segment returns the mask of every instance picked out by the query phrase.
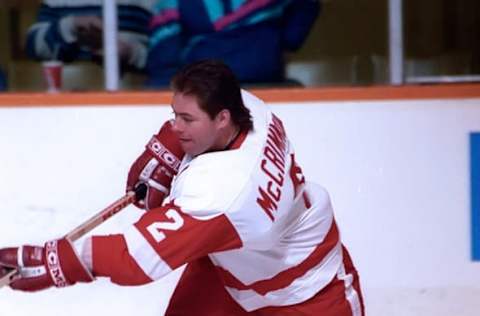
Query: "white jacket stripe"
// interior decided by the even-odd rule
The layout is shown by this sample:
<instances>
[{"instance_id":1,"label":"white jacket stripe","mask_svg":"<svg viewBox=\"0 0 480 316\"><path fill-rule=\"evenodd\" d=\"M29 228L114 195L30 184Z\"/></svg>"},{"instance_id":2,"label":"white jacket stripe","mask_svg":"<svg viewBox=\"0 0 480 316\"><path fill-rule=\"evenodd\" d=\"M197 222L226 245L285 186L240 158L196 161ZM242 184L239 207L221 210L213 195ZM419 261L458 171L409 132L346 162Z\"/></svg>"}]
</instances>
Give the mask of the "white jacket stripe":
<instances>
[{"instance_id":1,"label":"white jacket stripe","mask_svg":"<svg viewBox=\"0 0 480 316\"><path fill-rule=\"evenodd\" d=\"M343 280L345 287L345 296L350 305L352 312L352 316L362 316L362 310L360 301L358 293L353 286L353 274L346 274L345 267L343 262L340 267L339 271L337 275L338 279Z\"/></svg>"},{"instance_id":2,"label":"white jacket stripe","mask_svg":"<svg viewBox=\"0 0 480 316\"><path fill-rule=\"evenodd\" d=\"M135 226L131 226L124 234L129 253L135 260L147 276L149 276L152 280L156 280L171 272L172 270L166 262L162 260L162 259L137 229Z\"/></svg>"},{"instance_id":3,"label":"white jacket stripe","mask_svg":"<svg viewBox=\"0 0 480 316\"><path fill-rule=\"evenodd\" d=\"M282 306L300 303L313 296L320 290L331 282L333 276L335 276L343 259L341 245L340 241L323 259L319 264L312 268L302 276L294 280L291 284L284 288L277 290L268 292L263 296L252 290L239 290L229 287L226 288L230 293L247 311L251 311L268 306ZM291 293L301 293L297 296Z\"/></svg>"}]
</instances>

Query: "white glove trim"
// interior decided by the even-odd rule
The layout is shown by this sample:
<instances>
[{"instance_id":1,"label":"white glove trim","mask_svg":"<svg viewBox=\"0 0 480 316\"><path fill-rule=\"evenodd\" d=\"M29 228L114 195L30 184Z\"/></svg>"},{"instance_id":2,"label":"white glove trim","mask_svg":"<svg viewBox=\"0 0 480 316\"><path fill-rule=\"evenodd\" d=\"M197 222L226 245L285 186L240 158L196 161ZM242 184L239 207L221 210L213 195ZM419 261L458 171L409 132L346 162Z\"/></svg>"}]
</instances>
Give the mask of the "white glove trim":
<instances>
[{"instance_id":1,"label":"white glove trim","mask_svg":"<svg viewBox=\"0 0 480 316\"><path fill-rule=\"evenodd\" d=\"M157 182L151 179L150 178L147 182L147 184L148 186L153 188L164 193L166 195L170 194L169 193L169 190L164 186Z\"/></svg>"},{"instance_id":2,"label":"white glove trim","mask_svg":"<svg viewBox=\"0 0 480 316\"><path fill-rule=\"evenodd\" d=\"M24 267L20 269L20 274L22 277L23 278L31 278L41 276L46 274L46 268L43 266L37 266L35 267Z\"/></svg>"},{"instance_id":3,"label":"white glove trim","mask_svg":"<svg viewBox=\"0 0 480 316\"><path fill-rule=\"evenodd\" d=\"M149 180L155 169L158 166L159 162L155 158L151 158L145 166L141 172L138 179L144 182Z\"/></svg>"},{"instance_id":4,"label":"white glove trim","mask_svg":"<svg viewBox=\"0 0 480 316\"><path fill-rule=\"evenodd\" d=\"M25 267L24 266L23 255L23 246L21 246L17 248L17 266L21 268Z\"/></svg>"}]
</instances>

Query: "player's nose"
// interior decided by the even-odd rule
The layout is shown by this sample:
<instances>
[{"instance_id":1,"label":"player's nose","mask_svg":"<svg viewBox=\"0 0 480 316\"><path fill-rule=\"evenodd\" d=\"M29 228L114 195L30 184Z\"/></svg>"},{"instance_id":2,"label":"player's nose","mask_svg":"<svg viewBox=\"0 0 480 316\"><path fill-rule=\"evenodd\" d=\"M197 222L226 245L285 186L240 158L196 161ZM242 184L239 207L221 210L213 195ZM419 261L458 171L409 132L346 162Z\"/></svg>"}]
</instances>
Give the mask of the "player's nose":
<instances>
[{"instance_id":1,"label":"player's nose","mask_svg":"<svg viewBox=\"0 0 480 316\"><path fill-rule=\"evenodd\" d=\"M177 134L181 132L182 128L181 129L181 124L179 119L172 119L172 130L177 133Z\"/></svg>"}]
</instances>

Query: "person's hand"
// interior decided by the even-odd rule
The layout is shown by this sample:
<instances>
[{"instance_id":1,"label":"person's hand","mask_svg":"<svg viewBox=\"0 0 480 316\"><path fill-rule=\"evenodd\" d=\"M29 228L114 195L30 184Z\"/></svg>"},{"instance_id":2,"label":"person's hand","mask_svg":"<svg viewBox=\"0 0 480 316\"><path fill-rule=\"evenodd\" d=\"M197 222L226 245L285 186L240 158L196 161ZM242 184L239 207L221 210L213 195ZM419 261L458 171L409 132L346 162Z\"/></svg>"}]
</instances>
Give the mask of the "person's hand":
<instances>
[{"instance_id":1,"label":"person's hand","mask_svg":"<svg viewBox=\"0 0 480 316\"><path fill-rule=\"evenodd\" d=\"M82 46L86 46L90 48L94 52L102 49L103 43L103 32L102 30L103 26L101 18L97 16L91 15L86 16L73 16L73 31L77 39L77 43Z\"/></svg>"},{"instance_id":2,"label":"person's hand","mask_svg":"<svg viewBox=\"0 0 480 316\"><path fill-rule=\"evenodd\" d=\"M66 238L47 242L44 247L27 245L18 247L4 248L0 249L0 274L3 276L15 268L19 270L19 274L13 278L9 286L13 289L25 291L36 291L46 289L53 286L62 287L75 284L77 282L90 282L94 280L93 276L80 260L70 242Z\"/></svg>"},{"instance_id":3,"label":"person's hand","mask_svg":"<svg viewBox=\"0 0 480 316\"><path fill-rule=\"evenodd\" d=\"M139 184L144 183L147 187L147 191L145 199L136 202L137 207L143 208L147 210L161 206L163 200L169 191L173 177L177 174L180 163L184 155L184 151L181 147L178 137L172 129L171 121L167 121L161 128L158 134L154 135L148 143L144 152L138 157L129 170L126 191L134 190Z\"/></svg>"},{"instance_id":4,"label":"person's hand","mask_svg":"<svg viewBox=\"0 0 480 316\"><path fill-rule=\"evenodd\" d=\"M118 52L120 60L123 64L129 64L132 56L134 47L128 42L121 39L117 40L118 46Z\"/></svg>"}]
</instances>

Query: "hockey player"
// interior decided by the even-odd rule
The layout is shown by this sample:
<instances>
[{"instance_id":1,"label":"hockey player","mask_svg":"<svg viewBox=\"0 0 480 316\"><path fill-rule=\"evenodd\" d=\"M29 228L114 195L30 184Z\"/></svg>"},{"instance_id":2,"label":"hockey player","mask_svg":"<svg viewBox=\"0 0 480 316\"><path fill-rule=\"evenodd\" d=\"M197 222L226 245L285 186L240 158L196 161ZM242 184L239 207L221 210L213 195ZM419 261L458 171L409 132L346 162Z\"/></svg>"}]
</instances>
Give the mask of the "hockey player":
<instances>
[{"instance_id":1,"label":"hockey player","mask_svg":"<svg viewBox=\"0 0 480 316\"><path fill-rule=\"evenodd\" d=\"M149 185L148 197L139 205L149 210L132 226L120 235L92 236L83 244L72 244L64 239L48 242L42 247L5 248L0 250L0 263L4 268L15 267L20 268L21 276L11 284L12 288L30 291L55 286L59 287L79 282L91 282L96 277L108 277L115 283L126 285L140 285L157 280L181 265L188 263L171 299L165 315L294 315L363 316L364 312L358 276L346 248L342 245L327 192L321 187L307 181L295 159L295 154L281 120L259 99L245 91L241 91L237 80L229 68L222 63L214 61L201 61L186 67L172 79L174 122L163 126L161 131L147 145L147 149L131 167L127 188L131 189L141 182ZM169 182L178 165L178 173Z\"/></svg>"}]
</instances>

